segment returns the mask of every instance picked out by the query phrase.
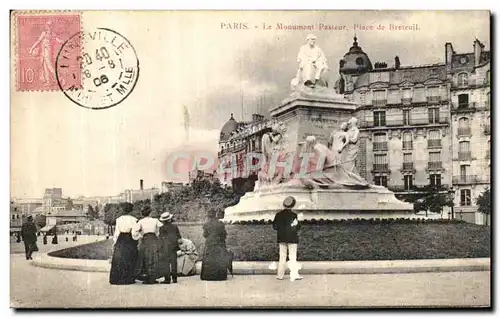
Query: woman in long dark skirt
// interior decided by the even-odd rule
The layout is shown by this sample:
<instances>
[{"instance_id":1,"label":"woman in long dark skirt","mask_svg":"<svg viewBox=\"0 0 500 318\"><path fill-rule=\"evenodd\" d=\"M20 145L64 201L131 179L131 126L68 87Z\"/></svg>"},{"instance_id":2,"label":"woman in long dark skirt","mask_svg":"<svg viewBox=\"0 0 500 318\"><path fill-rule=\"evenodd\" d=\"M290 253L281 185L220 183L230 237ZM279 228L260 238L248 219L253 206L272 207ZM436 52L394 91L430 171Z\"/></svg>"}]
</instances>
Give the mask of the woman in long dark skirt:
<instances>
[{"instance_id":1,"label":"woman in long dark skirt","mask_svg":"<svg viewBox=\"0 0 500 318\"><path fill-rule=\"evenodd\" d=\"M227 252L225 239L227 235L224 224L216 218L217 212L215 209L211 209L208 213L208 221L203 226L203 235L205 238L205 246L203 254L201 274L201 280L216 281L227 280Z\"/></svg>"},{"instance_id":2,"label":"woman in long dark skirt","mask_svg":"<svg viewBox=\"0 0 500 318\"><path fill-rule=\"evenodd\" d=\"M141 212L144 218L138 221L139 231L142 235L142 239L139 246L138 273L138 279L142 279L144 284L155 284L160 276L159 269L159 239L158 241L159 230L164 224L157 219L150 217L151 211L151 206L145 206Z\"/></svg>"},{"instance_id":3,"label":"woman in long dark skirt","mask_svg":"<svg viewBox=\"0 0 500 318\"><path fill-rule=\"evenodd\" d=\"M111 262L111 268L109 280L110 284L115 285L126 285L135 283L136 266L138 254L137 247L137 241L139 237L137 219L129 214L131 213L133 206L132 204L126 204L123 208L124 215L117 218L115 232L113 238L113 254Z\"/></svg>"}]
</instances>

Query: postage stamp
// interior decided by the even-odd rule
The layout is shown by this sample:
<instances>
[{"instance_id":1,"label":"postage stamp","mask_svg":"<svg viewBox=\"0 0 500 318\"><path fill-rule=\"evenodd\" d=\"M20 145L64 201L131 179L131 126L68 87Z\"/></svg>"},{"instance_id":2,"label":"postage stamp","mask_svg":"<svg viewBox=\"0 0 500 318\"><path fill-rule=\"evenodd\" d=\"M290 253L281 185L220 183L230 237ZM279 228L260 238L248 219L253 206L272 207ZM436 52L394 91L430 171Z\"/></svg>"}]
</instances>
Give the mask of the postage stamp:
<instances>
[{"instance_id":1,"label":"postage stamp","mask_svg":"<svg viewBox=\"0 0 500 318\"><path fill-rule=\"evenodd\" d=\"M16 71L17 91L50 91L59 89L56 78L55 69L55 60L58 52L63 43L69 39L74 34L80 31L81 23L80 14L76 13L68 14L63 13L54 15L36 14L22 14L16 15L17 30L17 48L15 57L17 62Z\"/></svg>"},{"instance_id":2,"label":"postage stamp","mask_svg":"<svg viewBox=\"0 0 500 318\"><path fill-rule=\"evenodd\" d=\"M79 32L70 37L62 46L56 58L56 78L60 89L71 101L80 106L91 109L106 109L117 105L127 98L134 89L139 75L139 61L135 50L131 43L123 36L114 30L102 28Z\"/></svg>"}]
</instances>

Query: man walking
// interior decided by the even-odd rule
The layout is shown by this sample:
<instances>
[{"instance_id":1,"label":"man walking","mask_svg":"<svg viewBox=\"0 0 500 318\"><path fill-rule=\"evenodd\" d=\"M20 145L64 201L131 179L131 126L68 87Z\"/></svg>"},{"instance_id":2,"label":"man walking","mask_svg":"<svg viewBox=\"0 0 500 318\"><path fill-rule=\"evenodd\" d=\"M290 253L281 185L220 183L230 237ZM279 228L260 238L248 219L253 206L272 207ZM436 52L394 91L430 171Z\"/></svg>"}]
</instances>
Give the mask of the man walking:
<instances>
[{"instance_id":1,"label":"man walking","mask_svg":"<svg viewBox=\"0 0 500 318\"><path fill-rule=\"evenodd\" d=\"M30 214L22 225L21 230L21 234L25 246L25 250L26 260L31 260L32 258L32 254L35 249L37 238L36 234L37 230L36 226L34 223L33 218Z\"/></svg>"},{"instance_id":2,"label":"man walking","mask_svg":"<svg viewBox=\"0 0 500 318\"><path fill-rule=\"evenodd\" d=\"M297 214L290 210L295 206L296 202L294 197L288 196L283 203L284 209L276 214L273 223L273 229L277 231L277 239L279 246L279 258L277 279L282 280L285 274L287 253L288 252L290 275L290 280L293 281L302 279L298 272L299 268L297 261L298 231L300 227L298 220Z\"/></svg>"}]
</instances>

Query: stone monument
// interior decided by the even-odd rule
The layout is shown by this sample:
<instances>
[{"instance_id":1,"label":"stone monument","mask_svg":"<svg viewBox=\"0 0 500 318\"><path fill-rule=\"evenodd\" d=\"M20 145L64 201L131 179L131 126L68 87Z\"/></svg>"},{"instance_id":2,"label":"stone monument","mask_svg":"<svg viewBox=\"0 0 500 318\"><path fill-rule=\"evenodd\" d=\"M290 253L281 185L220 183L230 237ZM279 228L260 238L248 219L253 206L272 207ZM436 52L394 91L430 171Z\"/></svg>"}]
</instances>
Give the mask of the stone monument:
<instances>
[{"instance_id":1,"label":"stone monument","mask_svg":"<svg viewBox=\"0 0 500 318\"><path fill-rule=\"evenodd\" d=\"M384 187L371 185L357 173L356 160L359 147L357 119L352 116L356 108L356 104L347 100L328 86L325 76L327 68L327 62L323 52L315 45L316 37L310 34L307 38L308 43L301 47L298 57L299 68L291 86L294 91L276 107L270 110L271 115L276 122L271 131L263 135L262 140L261 170L253 192L246 193L237 205L226 208L224 221L273 220L275 214L282 209L282 201L289 196L294 196L297 202L294 209L302 219L399 218L413 218L413 205L398 200L393 192Z\"/></svg>"}]
</instances>

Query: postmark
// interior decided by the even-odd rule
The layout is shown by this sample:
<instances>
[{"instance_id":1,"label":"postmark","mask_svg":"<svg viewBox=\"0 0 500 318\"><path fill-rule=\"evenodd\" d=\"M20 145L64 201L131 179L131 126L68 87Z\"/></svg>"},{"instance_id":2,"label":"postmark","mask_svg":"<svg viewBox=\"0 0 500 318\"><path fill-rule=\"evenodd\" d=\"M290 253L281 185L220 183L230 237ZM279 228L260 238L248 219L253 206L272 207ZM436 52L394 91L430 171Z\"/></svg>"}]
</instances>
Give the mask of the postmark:
<instances>
[{"instance_id":1,"label":"postmark","mask_svg":"<svg viewBox=\"0 0 500 318\"><path fill-rule=\"evenodd\" d=\"M81 21L79 13L59 13L54 15L40 14L20 14L15 16L17 29L16 32L17 41L16 60L16 79L18 91L53 91L59 89L56 78L55 69L55 62L57 54L61 46L74 34L80 31ZM66 78L60 78L64 82Z\"/></svg>"},{"instance_id":2,"label":"postmark","mask_svg":"<svg viewBox=\"0 0 500 318\"><path fill-rule=\"evenodd\" d=\"M92 30L79 32L75 34L63 44L56 59L56 76L60 89L71 101L80 106L91 109L106 109L118 105L130 95L134 89L139 77L139 61L135 49L126 37L113 30L105 28L100 28Z\"/></svg>"}]
</instances>

